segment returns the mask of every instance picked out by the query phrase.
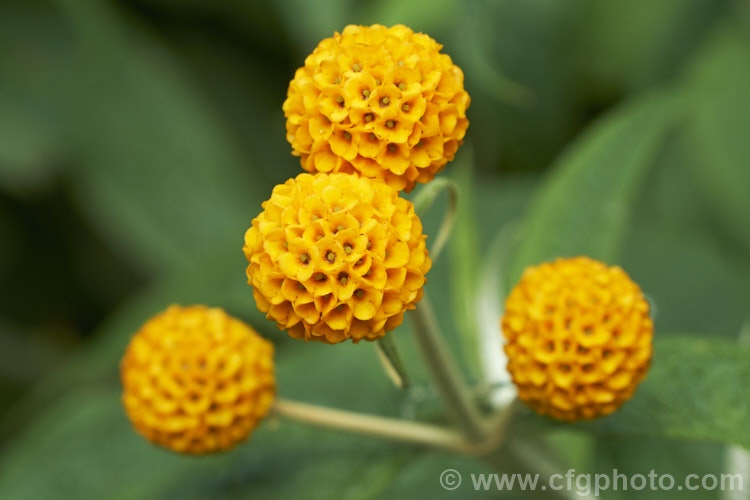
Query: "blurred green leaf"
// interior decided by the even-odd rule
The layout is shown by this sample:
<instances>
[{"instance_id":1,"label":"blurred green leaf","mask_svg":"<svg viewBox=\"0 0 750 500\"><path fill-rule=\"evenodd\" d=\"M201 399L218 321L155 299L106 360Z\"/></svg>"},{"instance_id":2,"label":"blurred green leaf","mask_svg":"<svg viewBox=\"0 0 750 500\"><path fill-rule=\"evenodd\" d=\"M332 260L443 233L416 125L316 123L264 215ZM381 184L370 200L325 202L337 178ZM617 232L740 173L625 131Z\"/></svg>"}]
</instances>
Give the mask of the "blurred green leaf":
<instances>
[{"instance_id":1,"label":"blurred green leaf","mask_svg":"<svg viewBox=\"0 0 750 500\"><path fill-rule=\"evenodd\" d=\"M281 42L285 44L276 48L282 53L290 49L281 36L281 21L276 14L276 6L271 2L249 2L242 0L225 0L221 2L207 2L203 0L128 0L128 3L133 4L138 8L152 14L155 12L171 21L186 21L189 25L194 19L206 24L216 23L221 25L220 31L224 34L231 33L235 36L267 42ZM191 32L201 32L200 28L192 26Z\"/></svg>"},{"instance_id":2,"label":"blurred green leaf","mask_svg":"<svg viewBox=\"0 0 750 500\"><path fill-rule=\"evenodd\" d=\"M312 51L322 39L330 37L337 31L342 31L345 26L354 22L351 18L354 11L355 2L348 0L325 0L314 2L309 2L302 0L280 0L273 3L290 37L295 40L296 44L300 49L302 58ZM302 65L302 59L298 65Z\"/></svg>"},{"instance_id":3,"label":"blurred green leaf","mask_svg":"<svg viewBox=\"0 0 750 500\"><path fill-rule=\"evenodd\" d=\"M66 160L68 132L64 128L64 117L69 109L64 98L71 85L73 52L70 34L48 6L26 2L1 2L0 7L0 106L0 188L20 192L43 188L54 179Z\"/></svg>"},{"instance_id":4,"label":"blurred green leaf","mask_svg":"<svg viewBox=\"0 0 750 500\"><path fill-rule=\"evenodd\" d=\"M4 437L15 432L42 410L77 388L115 379L118 373L118 363L131 337L147 319L174 303L185 305L203 304L225 308L228 312L248 322L258 331L273 334L275 339L281 338L273 326L255 306L251 290L247 284L243 272L246 263L241 253L233 258L227 258L219 253L214 257L207 258L202 264L176 269L140 292L111 314L97 330L93 339L74 352L62 363L30 389L22 401L0 419L0 436Z\"/></svg>"},{"instance_id":5,"label":"blurred green leaf","mask_svg":"<svg viewBox=\"0 0 750 500\"><path fill-rule=\"evenodd\" d=\"M478 263L480 254L479 229L476 218L475 200L476 196L474 182L474 157L472 144L466 144L458 157L451 173L459 193L455 224L452 237L448 240L451 299L449 303L453 313L453 323L460 336L464 365L469 371L471 377L476 380L482 379L481 366L479 362L479 354L478 324L474 309L476 297L476 285L478 278Z\"/></svg>"},{"instance_id":6,"label":"blurred green leaf","mask_svg":"<svg viewBox=\"0 0 750 500\"><path fill-rule=\"evenodd\" d=\"M688 76L688 88L691 113L686 144L691 154L698 159L690 164L704 196L710 203L709 207L724 228L729 231L731 239L744 245L745 249L750 249L750 168L748 164L750 157L750 100L746 97L750 86L750 30L742 30L738 24L727 24L717 31L698 56Z\"/></svg>"},{"instance_id":7,"label":"blurred green leaf","mask_svg":"<svg viewBox=\"0 0 750 500\"><path fill-rule=\"evenodd\" d=\"M693 440L699 440L738 444L750 449L750 386L746 383L750 378L750 348L725 340L671 336L654 339L655 350L652 366L647 378L638 389L634 398L614 414L591 423L579 426L600 433L618 436L649 436Z\"/></svg>"},{"instance_id":8,"label":"blurred green leaf","mask_svg":"<svg viewBox=\"0 0 750 500\"><path fill-rule=\"evenodd\" d=\"M590 431L601 437L610 437L616 439L648 438L675 439L740 445L750 449L750 430L746 424L750 419L750 386L742 381L750 380L750 348L726 340L702 338L671 333L657 336L654 341L654 356L648 375L638 388L633 398L612 415L591 422L577 423L573 427L535 415L530 409L524 409L521 426L528 426L525 432L538 432L540 426L561 430L567 428Z\"/></svg>"},{"instance_id":9,"label":"blurred green leaf","mask_svg":"<svg viewBox=\"0 0 750 500\"><path fill-rule=\"evenodd\" d=\"M443 307L436 307L436 312L443 325L448 325L446 309L452 311L452 324L462 341L461 348L465 368L472 380L478 383L486 382L487 376L482 369L482 359L492 355L487 352L487 345L482 343L481 336L491 329L489 322L497 329L499 314L490 319L487 313L488 301L501 290L487 291L489 281L496 284L501 275L489 276L482 274L493 269L499 254L495 236L520 217L534 187L534 178L529 176L510 176L500 179L493 176L478 175L474 162L473 143L467 143L462 148L448 173L457 185L460 193L454 229L448 245L448 260L449 279L447 283L450 301ZM502 247L503 260L512 248ZM492 304L494 310L499 310L501 303ZM504 238L502 243L508 243L508 238Z\"/></svg>"},{"instance_id":10,"label":"blurred green leaf","mask_svg":"<svg viewBox=\"0 0 750 500\"><path fill-rule=\"evenodd\" d=\"M399 0L380 0L363 3L365 23L372 24L378 23L388 26L399 24L404 24L417 31L428 33L444 30L446 25L451 23L460 13L460 3L456 0L435 0L431 1L428 8L424 3L415 1L407 2Z\"/></svg>"},{"instance_id":11,"label":"blurred green leaf","mask_svg":"<svg viewBox=\"0 0 750 500\"><path fill-rule=\"evenodd\" d=\"M16 191L29 189L48 184L55 174L57 169L62 166L58 159L52 158L60 147L60 143L54 133L39 124L37 117L31 116L24 110L12 107L12 103L0 102L0 187Z\"/></svg>"},{"instance_id":12,"label":"blurred green leaf","mask_svg":"<svg viewBox=\"0 0 750 500\"><path fill-rule=\"evenodd\" d=\"M284 46L277 46L275 38L269 41L270 49L264 45L247 47L234 44L211 32L195 31L186 26L179 33L180 56L189 64L190 73L196 74L211 102L226 123L222 129L227 138L247 160L244 168L251 171L253 184L270 187L302 172L299 158L292 155L290 146L286 139L284 115L282 105L292 73L287 63L288 49ZM273 9L273 5L266 5L266 9ZM270 52L271 48L279 53Z\"/></svg>"},{"instance_id":13,"label":"blurred green leaf","mask_svg":"<svg viewBox=\"0 0 750 500\"><path fill-rule=\"evenodd\" d=\"M694 162L701 161L693 151L693 143L681 127L676 135L670 138L656 160L656 165L650 169L642 190L633 205L632 219L622 249L620 263L648 297L656 327L660 333L676 331L701 335L706 332L734 339L748 316L747 306L750 302L750 263L739 247L730 244L718 234L717 225L701 195L703 187L695 176L689 174Z\"/></svg>"},{"instance_id":14,"label":"blurred green leaf","mask_svg":"<svg viewBox=\"0 0 750 500\"><path fill-rule=\"evenodd\" d=\"M728 2L711 0L663 0L656 2L649 0L632 0L628 2L604 2L586 0L580 20L580 31L578 51L580 57L581 71L589 80L595 98L605 100L636 92L674 77L719 16L724 13Z\"/></svg>"},{"instance_id":15,"label":"blurred green leaf","mask_svg":"<svg viewBox=\"0 0 750 500\"><path fill-rule=\"evenodd\" d=\"M60 1L80 40L79 85L75 96L80 104L75 122L84 164L77 174L74 185L87 214L114 248L146 269L157 270L195 262L197 256L213 254L218 247L229 255L240 252L242 236L251 219L259 210L268 188L254 180L251 169L229 137L221 121L184 69L180 61L151 35L136 30L117 9L101 2Z\"/></svg>"},{"instance_id":16,"label":"blurred green leaf","mask_svg":"<svg viewBox=\"0 0 750 500\"><path fill-rule=\"evenodd\" d=\"M641 215L636 218L623 249L622 264L629 274L640 286L650 301L657 331L662 332L678 331L700 335L709 330L714 336L734 339L743 323L749 318L748 305L750 301L750 267L741 254L733 255L717 239L715 234L697 226L680 226L674 218L664 218L659 216L653 205L643 206ZM664 202L672 201L678 207L684 207L695 199L695 193L689 191L677 198L666 198ZM666 195L664 189L656 193Z\"/></svg>"},{"instance_id":17,"label":"blurred green leaf","mask_svg":"<svg viewBox=\"0 0 750 500\"><path fill-rule=\"evenodd\" d=\"M471 122L467 136L473 138L478 167L485 171L510 170L540 170L549 163L579 126L581 118L577 105L581 98L575 71L577 67L576 31L570 27L581 17L581 2L561 2L554 0L507 0L501 1L480 0L462 3L445 36L445 50L462 69L465 75L465 85L472 98L472 105L467 112Z\"/></svg>"},{"instance_id":18,"label":"blurred green leaf","mask_svg":"<svg viewBox=\"0 0 750 500\"><path fill-rule=\"evenodd\" d=\"M590 458L593 464L585 469L593 473L611 474L615 468L621 473L630 476L654 470L660 475L669 474L676 478L677 484L690 473L702 475L713 474L720 478L722 474L734 472L726 466L722 459L724 447L722 444L693 441L686 441L652 437L612 437L593 434L594 442L596 448ZM646 489L638 492L638 499L651 500L662 500L666 498L675 498L693 500L725 500L724 493L718 488L712 492L701 488L695 491L680 491L670 492ZM621 490L617 492L607 491L606 499L632 499L632 491Z\"/></svg>"},{"instance_id":19,"label":"blurred green leaf","mask_svg":"<svg viewBox=\"0 0 750 500\"><path fill-rule=\"evenodd\" d=\"M519 247L512 257L508 274L509 284L514 284L526 267L559 257L583 255L609 262L615 260L628 224L633 202L644 178L677 115L675 100L670 94L662 92L643 97L635 102L622 106L588 129L560 158L534 198L523 224Z\"/></svg>"}]
</instances>

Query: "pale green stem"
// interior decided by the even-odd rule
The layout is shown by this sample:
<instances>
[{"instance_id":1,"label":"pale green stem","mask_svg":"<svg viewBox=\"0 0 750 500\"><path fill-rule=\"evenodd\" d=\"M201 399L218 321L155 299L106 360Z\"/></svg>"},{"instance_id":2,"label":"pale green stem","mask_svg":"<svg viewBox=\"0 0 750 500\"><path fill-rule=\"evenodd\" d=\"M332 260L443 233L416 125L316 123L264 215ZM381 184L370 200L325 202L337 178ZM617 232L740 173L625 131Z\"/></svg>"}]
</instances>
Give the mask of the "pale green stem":
<instances>
[{"instance_id":1,"label":"pale green stem","mask_svg":"<svg viewBox=\"0 0 750 500\"><path fill-rule=\"evenodd\" d=\"M415 212L421 216L430 208L441 191L447 191L448 197L448 207L444 215L437 235L434 242L430 248L430 255L434 263L438 259L452 231L455 220L458 207L458 188L453 180L442 177L434 180L420 189L419 193L415 197L413 202L414 204Z\"/></svg>"},{"instance_id":2,"label":"pale green stem","mask_svg":"<svg viewBox=\"0 0 750 500\"><path fill-rule=\"evenodd\" d=\"M273 414L296 422L358 434L443 449L463 454L475 454L475 448L465 440L461 434L452 429L438 426L398 419L376 416L283 399L277 399L272 408Z\"/></svg>"},{"instance_id":3,"label":"pale green stem","mask_svg":"<svg viewBox=\"0 0 750 500\"><path fill-rule=\"evenodd\" d=\"M470 390L464 382L453 357L446 346L440 333L434 313L426 295L411 313L411 324L413 328L416 343L426 364L431 377L440 395L446 412L470 442L477 443L483 441L488 435L485 423Z\"/></svg>"},{"instance_id":4,"label":"pale green stem","mask_svg":"<svg viewBox=\"0 0 750 500\"><path fill-rule=\"evenodd\" d=\"M375 342L379 359L386 374L398 388L405 389L409 387L410 381L406 368L391 334L380 338Z\"/></svg>"}]
</instances>

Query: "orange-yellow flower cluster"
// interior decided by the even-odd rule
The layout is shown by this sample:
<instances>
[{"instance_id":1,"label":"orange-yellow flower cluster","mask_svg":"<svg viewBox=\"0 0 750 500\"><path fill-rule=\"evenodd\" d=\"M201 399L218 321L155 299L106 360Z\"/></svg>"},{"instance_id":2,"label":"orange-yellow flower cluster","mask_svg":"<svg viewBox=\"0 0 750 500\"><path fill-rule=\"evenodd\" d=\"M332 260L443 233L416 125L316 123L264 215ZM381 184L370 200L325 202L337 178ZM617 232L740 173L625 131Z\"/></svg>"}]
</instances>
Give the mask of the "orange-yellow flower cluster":
<instances>
[{"instance_id":1,"label":"orange-yellow flower cluster","mask_svg":"<svg viewBox=\"0 0 750 500\"><path fill-rule=\"evenodd\" d=\"M375 340L402 323L404 311L413 308L421 298L425 275L431 265L420 220L414 212L412 203L398 196L398 192L382 182L347 174L304 173L274 188L271 198L263 203L264 211L254 219L245 236L244 252L249 263L247 274L258 308L293 337L335 343L350 339L357 343L360 339Z\"/></svg>"},{"instance_id":2,"label":"orange-yellow flower cluster","mask_svg":"<svg viewBox=\"0 0 750 500\"><path fill-rule=\"evenodd\" d=\"M591 419L611 413L631 397L639 383L646 376L652 353L653 322L649 315L649 306L640 289L620 267L612 267L585 257L558 260L527 269L521 280L508 297L502 322L506 343L505 350L509 359L508 368L517 387L519 398L540 413L562 420Z\"/></svg>"},{"instance_id":3,"label":"orange-yellow flower cluster","mask_svg":"<svg viewBox=\"0 0 750 500\"><path fill-rule=\"evenodd\" d=\"M253 329L219 309L202 306L181 307L172 306L165 311L146 322L132 340L121 363L121 375L124 391L122 399L127 414L137 431L152 442L180 453L200 454L228 449L246 438L268 411L275 395L275 382L272 344L259 336Z\"/></svg>"},{"instance_id":4,"label":"orange-yellow flower cluster","mask_svg":"<svg viewBox=\"0 0 750 500\"><path fill-rule=\"evenodd\" d=\"M287 138L306 171L356 173L384 181L396 189L410 191L417 182L428 182L453 158L464 137L468 124L465 112L471 101L463 86L463 74L448 55L440 53L442 46L425 34L415 33L403 24L389 28L379 25L367 27L349 25L342 32L322 41L296 72L283 107L287 121Z\"/></svg>"}]
</instances>

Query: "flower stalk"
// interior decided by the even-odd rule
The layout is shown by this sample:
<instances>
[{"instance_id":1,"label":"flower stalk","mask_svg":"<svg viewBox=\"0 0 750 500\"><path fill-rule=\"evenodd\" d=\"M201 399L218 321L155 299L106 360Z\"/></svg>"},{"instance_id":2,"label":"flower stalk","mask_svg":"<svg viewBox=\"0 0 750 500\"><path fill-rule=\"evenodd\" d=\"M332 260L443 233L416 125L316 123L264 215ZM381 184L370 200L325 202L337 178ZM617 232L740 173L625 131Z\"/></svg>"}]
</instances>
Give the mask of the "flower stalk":
<instances>
[{"instance_id":1,"label":"flower stalk","mask_svg":"<svg viewBox=\"0 0 750 500\"><path fill-rule=\"evenodd\" d=\"M455 430L439 426L404 420L364 414L278 398L272 408L272 414L292 421L385 439L442 449L463 454L474 454L476 449L471 443L467 442L461 434Z\"/></svg>"},{"instance_id":2,"label":"flower stalk","mask_svg":"<svg viewBox=\"0 0 750 500\"><path fill-rule=\"evenodd\" d=\"M476 443L484 441L488 435L487 426L471 394L470 390L463 380L454 359L451 355L443 340L432 308L426 295L411 313L411 323L417 345L426 364L431 377L441 397L446 413L469 441Z\"/></svg>"},{"instance_id":3,"label":"flower stalk","mask_svg":"<svg viewBox=\"0 0 750 500\"><path fill-rule=\"evenodd\" d=\"M419 192L415 197L413 201L415 211L421 216L430 208L441 191L445 190L448 195L448 205L435 240L430 249L430 254L433 262L436 262L444 247L451 233L455 222L458 206L458 186L453 180L446 178L438 178L421 188Z\"/></svg>"},{"instance_id":4,"label":"flower stalk","mask_svg":"<svg viewBox=\"0 0 750 500\"><path fill-rule=\"evenodd\" d=\"M410 385L410 378L407 371L394 340L392 336L384 336L375 342L379 359L387 376L392 380L395 386L401 389L407 389Z\"/></svg>"}]
</instances>

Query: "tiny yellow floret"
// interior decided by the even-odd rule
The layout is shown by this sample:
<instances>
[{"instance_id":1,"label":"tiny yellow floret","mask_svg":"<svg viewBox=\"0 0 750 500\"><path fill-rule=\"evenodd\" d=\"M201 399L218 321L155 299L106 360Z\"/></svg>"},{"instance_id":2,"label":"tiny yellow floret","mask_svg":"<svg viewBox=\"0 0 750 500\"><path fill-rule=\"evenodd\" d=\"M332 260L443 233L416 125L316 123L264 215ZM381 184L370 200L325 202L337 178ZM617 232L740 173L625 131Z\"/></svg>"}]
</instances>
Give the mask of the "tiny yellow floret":
<instances>
[{"instance_id":1,"label":"tiny yellow floret","mask_svg":"<svg viewBox=\"0 0 750 500\"><path fill-rule=\"evenodd\" d=\"M648 303L641 290L619 266L611 267L586 257L559 260L528 268L507 299L501 325L506 340L505 351L509 359L508 367L521 400L541 414L567 421L596 418L613 412L632 396L637 386L646 377L652 354L653 321L650 316Z\"/></svg>"},{"instance_id":2,"label":"tiny yellow floret","mask_svg":"<svg viewBox=\"0 0 750 500\"><path fill-rule=\"evenodd\" d=\"M417 182L428 182L452 159L462 142L468 126L466 114L471 99L464 89L462 72L447 55L440 52L442 46L425 34L416 33L402 24L387 28L381 25L365 26L348 25L342 32L323 40L297 71L289 86L283 108L286 118L287 137L295 155L300 156L302 167L309 172L336 172L355 173L385 182L397 190L410 191Z\"/></svg>"},{"instance_id":3,"label":"tiny yellow floret","mask_svg":"<svg viewBox=\"0 0 750 500\"><path fill-rule=\"evenodd\" d=\"M263 212L255 218L246 233L243 250L248 261L247 274L258 308L292 337L329 343L378 339L401 323L406 310L413 309L422 296L425 277L431 266L421 222L411 202L398 196L398 192L383 182L348 174L304 173L274 188L271 198L263 203Z\"/></svg>"},{"instance_id":4,"label":"tiny yellow floret","mask_svg":"<svg viewBox=\"0 0 750 500\"><path fill-rule=\"evenodd\" d=\"M124 389L122 399L127 415L138 432L151 442L180 453L200 454L226 450L245 440L269 410L275 394L275 382L272 344L258 335L251 327L228 315L221 309L202 306L172 306L145 323L132 339L121 363L121 378Z\"/></svg>"}]
</instances>

